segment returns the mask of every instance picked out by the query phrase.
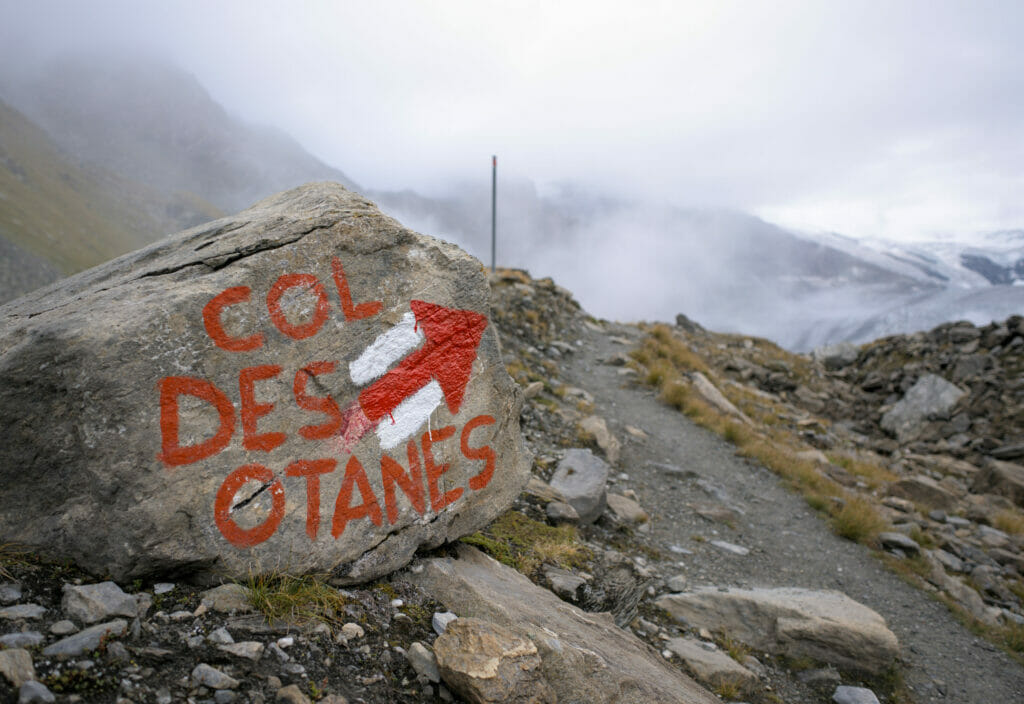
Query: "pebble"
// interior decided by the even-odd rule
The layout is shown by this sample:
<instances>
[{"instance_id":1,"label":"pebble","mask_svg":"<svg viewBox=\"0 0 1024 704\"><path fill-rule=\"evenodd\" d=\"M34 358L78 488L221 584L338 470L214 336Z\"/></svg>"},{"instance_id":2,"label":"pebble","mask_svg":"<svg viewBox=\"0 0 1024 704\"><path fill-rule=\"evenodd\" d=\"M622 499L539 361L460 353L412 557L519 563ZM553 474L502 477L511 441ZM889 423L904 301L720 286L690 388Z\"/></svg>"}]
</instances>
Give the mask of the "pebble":
<instances>
[{"instance_id":1,"label":"pebble","mask_svg":"<svg viewBox=\"0 0 1024 704\"><path fill-rule=\"evenodd\" d=\"M276 642L277 646L283 649L291 647L295 643L294 638L290 636L279 638Z\"/></svg>"},{"instance_id":2,"label":"pebble","mask_svg":"<svg viewBox=\"0 0 1024 704\"><path fill-rule=\"evenodd\" d=\"M741 556L745 556L749 554L750 550L747 548L722 540L712 540L708 543L722 550Z\"/></svg>"},{"instance_id":3,"label":"pebble","mask_svg":"<svg viewBox=\"0 0 1024 704\"><path fill-rule=\"evenodd\" d=\"M63 636L69 635L79 631L78 627L70 620L59 620L50 626L50 633L54 635Z\"/></svg>"},{"instance_id":4,"label":"pebble","mask_svg":"<svg viewBox=\"0 0 1024 704\"><path fill-rule=\"evenodd\" d=\"M441 635L446 631L448 624L458 618L453 612L435 612L432 617L432 626L437 635Z\"/></svg>"},{"instance_id":5,"label":"pebble","mask_svg":"<svg viewBox=\"0 0 1024 704\"><path fill-rule=\"evenodd\" d=\"M342 635L348 640L361 639L365 634L364 630L360 625L350 622L343 625L341 630Z\"/></svg>"},{"instance_id":6,"label":"pebble","mask_svg":"<svg viewBox=\"0 0 1024 704\"><path fill-rule=\"evenodd\" d=\"M192 686L204 686L214 689L234 689L239 686L240 682L219 670L205 663L201 663L193 669L191 676Z\"/></svg>"},{"instance_id":7,"label":"pebble","mask_svg":"<svg viewBox=\"0 0 1024 704\"><path fill-rule=\"evenodd\" d=\"M157 583L153 585L153 593L156 595L160 595L168 593L174 590L176 585L173 583Z\"/></svg>"},{"instance_id":8,"label":"pebble","mask_svg":"<svg viewBox=\"0 0 1024 704\"><path fill-rule=\"evenodd\" d=\"M43 684L34 680L30 680L22 684L19 690L18 704L32 704L39 703L48 704L56 701L55 695Z\"/></svg>"},{"instance_id":9,"label":"pebble","mask_svg":"<svg viewBox=\"0 0 1024 704\"><path fill-rule=\"evenodd\" d=\"M8 605L18 601L22 598L22 589L20 584L16 583L4 583L0 585L0 604Z\"/></svg>"},{"instance_id":10,"label":"pebble","mask_svg":"<svg viewBox=\"0 0 1024 704\"><path fill-rule=\"evenodd\" d=\"M412 644L406 654L407 659L412 667L418 674L423 676L433 683L440 683L440 675L436 658L433 652L421 643L417 641Z\"/></svg>"},{"instance_id":11,"label":"pebble","mask_svg":"<svg viewBox=\"0 0 1024 704\"><path fill-rule=\"evenodd\" d=\"M211 632L206 638L212 643L220 645L234 643L234 640L225 627L220 627Z\"/></svg>"},{"instance_id":12,"label":"pebble","mask_svg":"<svg viewBox=\"0 0 1024 704\"><path fill-rule=\"evenodd\" d=\"M245 641L220 645L218 649L229 654L254 661L258 661L262 656L265 650L264 644L256 641Z\"/></svg>"},{"instance_id":13,"label":"pebble","mask_svg":"<svg viewBox=\"0 0 1024 704\"><path fill-rule=\"evenodd\" d=\"M36 604L20 604L0 609L0 619L13 620L33 620L41 618L46 612L46 608Z\"/></svg>"},{"instance_id":14,"label":"pebble","mask_svg":"<svg viewBox=\"0 0 1024 704\"><path fill-rule=\"evenodd\" d=\"M833 694L832 701L836 704L880 704L875 694L869 689L860 687L844 686L838 686Z\"/></svg>"},{"instance_id":15,"label":"pebble","mask_svg":"<svg viewBox=\"0 0 1024 704\"><path fill-rule=\"evenodd\" d=\"M12 648L29 648L37 646L43 643L45 639L43 635L36 631L26 631L10 633L0 636L0 647L9 649Z\"/></svg>"},{"instance_id":16,"label":"pebble","mask_svg":"<svg viewBox=\"0 0 1024 704\"><path fill-rule=\"evenodd\" d=\"M678 574L668 579L666 585L669 591L674 592L681 592L685 590L687 582L686 576L682 574Z\"/></svg>"}]
</instances>

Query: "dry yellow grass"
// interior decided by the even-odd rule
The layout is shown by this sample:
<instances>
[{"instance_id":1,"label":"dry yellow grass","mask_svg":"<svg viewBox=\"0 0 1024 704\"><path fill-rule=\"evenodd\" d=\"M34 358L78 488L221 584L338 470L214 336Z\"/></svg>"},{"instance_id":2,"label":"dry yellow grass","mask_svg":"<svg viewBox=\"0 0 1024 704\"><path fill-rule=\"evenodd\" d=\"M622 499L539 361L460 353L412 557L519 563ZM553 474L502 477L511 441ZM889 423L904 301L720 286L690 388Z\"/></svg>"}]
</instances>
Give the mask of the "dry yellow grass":
<instances>
[{"instance_id":1,"label":"dry yellow grass","mask_svg":"<svg viewBox=\"0 0 1024 704\"><path fill-rule=\"evenodd\" d=\"M296 576L285 574L251 576L244 584L248 589L250 604L269 620L283 620L296 622L319 621L339 624L344 615L345 600L336 588L330 586L323 577L314 575Z\"/></svg>"},{"instance_id":2,"label":"dry yellow grass","mask_svg":"<svg viewBox=\"0 0 1024 704\"><path fill-rule=\"evenodd\" d=\"M846 500L842 507L832 516L833 528L838 535L857 542L867 542L873 540L887 525L885 520L880 516L875 507L871 502L860 497L853 497Z\"/></svg>"},{"instance_id":3,"label":"dry yellow grass","mask_svg":"<svg viewBox=\"0 0 1024 704\"><path fill-rule=\"evenodd\" d=\"M1024 535L1024 515L1019 509L1004 509L996 513L992 521L994 527L1007 533L1017 535Z\"/></svg>"}]
</instances>

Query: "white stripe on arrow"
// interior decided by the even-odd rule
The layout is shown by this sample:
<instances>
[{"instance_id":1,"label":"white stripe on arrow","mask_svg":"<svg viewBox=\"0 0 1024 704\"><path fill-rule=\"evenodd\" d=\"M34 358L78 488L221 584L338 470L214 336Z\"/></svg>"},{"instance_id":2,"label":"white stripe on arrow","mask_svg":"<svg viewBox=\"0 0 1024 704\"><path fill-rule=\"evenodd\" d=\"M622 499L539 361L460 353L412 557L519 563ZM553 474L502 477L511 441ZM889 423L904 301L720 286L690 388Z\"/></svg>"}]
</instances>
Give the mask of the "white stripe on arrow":
<instances>
[{"instance_id":1,"label":"white stripe on arrow","mask_svg":"<svg viewBox=\"0 0 1024 704\"><path fill-rule=\"evenodd\" d=\"M389 367L423 342L424 336L412 312L407 312L398 324L377 338L357 359L350 363L350 377L357 386L362 386L386 373Z\"/></svg>"},{"instance_id":2,"label":"white stripe on arrow","mask_svg":"<svg viewBox=\"0 0 1024 704\"><path fill-rule=\"evenodd\" d=\"M440 404L444 397L441 386L436 380L432 380L419 391L403 400L391 414L391 419L385 418L378 424L376 430L382 450L390 450L412 435L425 423L429 420L430 415Z\"/></svg>"}]
</instances>

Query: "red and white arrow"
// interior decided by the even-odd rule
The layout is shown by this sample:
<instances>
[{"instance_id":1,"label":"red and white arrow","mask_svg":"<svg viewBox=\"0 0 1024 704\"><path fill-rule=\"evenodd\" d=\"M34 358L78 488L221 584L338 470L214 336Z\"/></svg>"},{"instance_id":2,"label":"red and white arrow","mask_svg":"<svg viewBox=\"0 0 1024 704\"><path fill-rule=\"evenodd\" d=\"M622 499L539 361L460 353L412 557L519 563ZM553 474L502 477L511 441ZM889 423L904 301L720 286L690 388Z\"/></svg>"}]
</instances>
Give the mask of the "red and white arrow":
<instances>
[{"instance_id":1,"label":"red and white arrow","mask_svg":"<svg viewBox=\"0 0 1024 704\"><path fill-rule=\"evenodd\" d=\"M459 412L472 371L472 367L487 321L486 317L473 311L452 309L415 299L410 303L411 313L407 313L399 324L376 339L349 367L352 381L360 386L370 383L359 395L358 401L344 411L345 421L341 435L343 449L347 451L370 429L375 429L383 449L391 449L415 433L444 399L452 416ZM400 359L399 365L389 368Z\"/></svg>"}]
</instances>

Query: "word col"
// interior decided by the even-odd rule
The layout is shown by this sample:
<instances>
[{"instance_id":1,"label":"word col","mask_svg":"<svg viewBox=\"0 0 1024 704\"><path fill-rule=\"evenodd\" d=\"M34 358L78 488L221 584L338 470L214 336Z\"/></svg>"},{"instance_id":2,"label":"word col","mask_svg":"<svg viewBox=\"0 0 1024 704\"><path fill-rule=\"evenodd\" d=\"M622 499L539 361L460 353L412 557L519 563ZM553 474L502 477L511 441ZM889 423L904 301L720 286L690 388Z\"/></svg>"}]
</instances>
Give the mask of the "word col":
<instances>
[{"instance_id":1,"label":"word col","mask_svg":"<svg viewBox=\"0 0 1024 704\"><path fill-rule=\"evenodd\" d=\"M331 521L331 536L341 538L349 521L365 518L380 527L385 515L392 526L400 518L396 486L416 513L438 512L460 498L466 489L477 491L488 486L497 464L494 449L478 442L487 432L475 430L496 424L493 415L477 415L458 427L450 425L418 433L443 398L453 418L460 410L487 319L474 311L452 309L413 299L401 322L379 337L348 365L352 382L363 387L356 400L342 408L331 395L311 395L308 389L311 379L338 371L339 360L314 360L294 371L290 397L283 401L310 415L311 422L298 428L296 434L305 441L320 441L338 454L348 454ZM208 379L188 376L164 376L158 384L161 449L158 458L170 468L206 460L225 450L241 426L241 447L246 451L268 453L286 443L289 433L269 427L277 403L257 400L257 384L293 374L275 363L242 367L237 376L238 408L226 392ZM285 515L285 488L279 476L261 463L247 463L232 471L223 481L214 500L214 521L222 536L236 547L252 547L273 536ZM286 339L301 340L317 335L330 316L330 300L325 286L312 274L288 274L279 277L266 294L265 305L269 321ZM218 293L202 308L205 333L218 348L246 356L268 345L262 329L234 335L227 333L222 317L231 306L255 304L250 287L237 285ZM320 527L321 479L339 469L338 457L291 460L282 475L304 479L306 498L306 535L315 541ZM217 430L205 440L183 446L180 436L182 396L207 403L217 414ZM261 524L243 528L231 516L238 493L249 482L261 483L270 500L270 509ZM331 274L345 322L374 317L383 309L381 300L354 304L341 261L332 259ZM452 465L435 459L436 446L447 441L467 460L483 464L464 486L442 489L441 478ZM351 451L356 442L372 429L380 439L379 475L384 512L361 461ZM301 323L290 320L283 302L291 289L316 299L312 314ZM405 464L383 452L405 442ZM358 489L360 502L352 506L354 489Z\"/></svg>"}]
</instances>

